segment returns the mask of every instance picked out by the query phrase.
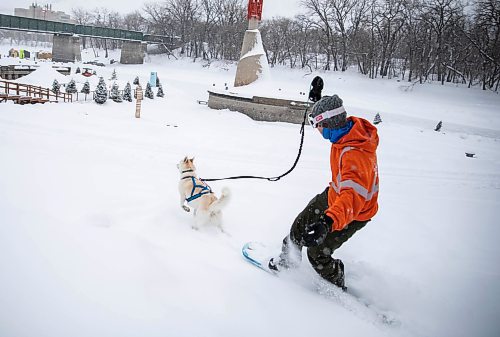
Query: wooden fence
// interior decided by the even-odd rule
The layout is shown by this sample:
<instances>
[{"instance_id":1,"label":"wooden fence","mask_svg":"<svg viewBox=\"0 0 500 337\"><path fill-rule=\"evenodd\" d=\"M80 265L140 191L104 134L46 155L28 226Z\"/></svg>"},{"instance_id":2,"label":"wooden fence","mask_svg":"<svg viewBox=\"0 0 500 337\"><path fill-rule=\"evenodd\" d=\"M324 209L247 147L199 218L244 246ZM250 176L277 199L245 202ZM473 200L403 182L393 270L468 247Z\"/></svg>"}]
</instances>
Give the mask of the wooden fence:
<instances>
[{"instance_id":1,"label":"wooden fence","mask_svg":"<svg viewBox=\"0 0 500 337\"><path fill-rule=\"evenodd\" d=\"M71 94L65 93L53 93L50 89L37 86L0 80L0 102L3 101L12 100L18 104L32 103L59 102L60 100L66 102L72 102L73 98Z\"/></svg>"},{"instance_id":2,"label":"wooden fence","mask_svg":"<svg viewBox=\"0 0 500 337\"><path fill-rule=\"evenodd\" d=\"M30 104L52 102L57 102L61 101L68 102L93 100L96 92L91 90L89 94L78 92L72 94L68 93L63 93L61 92L57 94L53 92L49 89L38 86L0 80L0 102L4 102L10 100L20 104ZM136 89L132 89L131 93L133 98L135 95ZM119 90L119 92L123 97L124 90ZM110 92L108 89L108 99Z\"/></svg>"}]
</instances>

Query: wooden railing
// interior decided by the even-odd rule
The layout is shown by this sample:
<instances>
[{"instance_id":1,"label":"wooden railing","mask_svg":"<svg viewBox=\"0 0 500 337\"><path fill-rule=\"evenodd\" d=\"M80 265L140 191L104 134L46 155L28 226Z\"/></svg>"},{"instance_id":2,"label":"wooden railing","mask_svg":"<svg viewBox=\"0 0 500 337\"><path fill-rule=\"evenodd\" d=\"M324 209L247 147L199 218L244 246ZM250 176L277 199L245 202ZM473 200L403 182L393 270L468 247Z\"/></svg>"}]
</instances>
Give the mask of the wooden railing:
<instances>
[{"instance_id":1,"label":"wooden railing","mask_svg":"<svg viewBox=\"0 0 500 337\"><path fill-rule=\"evenodd\" d=\"M0 80L0 95L4 93L7 97L27 97L45 99L49 102L59 102L59 100L66 102L72 102L73 100L72 95L67 93L53 93L50 89L32 85L24 84L19 83Z\"/></svg>"}]
</instances>

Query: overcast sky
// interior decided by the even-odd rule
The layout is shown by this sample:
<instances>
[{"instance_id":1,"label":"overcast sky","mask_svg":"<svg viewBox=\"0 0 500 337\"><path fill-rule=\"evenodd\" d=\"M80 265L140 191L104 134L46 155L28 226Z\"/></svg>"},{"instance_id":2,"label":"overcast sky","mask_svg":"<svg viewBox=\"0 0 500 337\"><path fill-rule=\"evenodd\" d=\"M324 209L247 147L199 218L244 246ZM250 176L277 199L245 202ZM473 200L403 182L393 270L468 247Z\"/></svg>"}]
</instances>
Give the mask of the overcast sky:
<instances>
[{"instance_id":1,"label":"overcast sky","mask_svg":"<svg viewBox=\"0 0 500 337\"><path fill-rule=\"evenodd\" d=\"M71 9L75 7L80 7L91 10L97 7L105 7L111 10L117 11L121 13L128 13L141 8L143 3L149 1L133 0L111 0L107 1L97 0L57 0L47 1L19 0L0 0L0 13L11 15L14 15L14 7L28 8L32 3L36 2L41 5L48 3L52 5L52 9L57 11L60 10L71 14ZM301 11L299 6L300 0L264 0L263 17L264 19L268 19L274 16L281 16L292 17Z\"/></svg>"}]
</instances>

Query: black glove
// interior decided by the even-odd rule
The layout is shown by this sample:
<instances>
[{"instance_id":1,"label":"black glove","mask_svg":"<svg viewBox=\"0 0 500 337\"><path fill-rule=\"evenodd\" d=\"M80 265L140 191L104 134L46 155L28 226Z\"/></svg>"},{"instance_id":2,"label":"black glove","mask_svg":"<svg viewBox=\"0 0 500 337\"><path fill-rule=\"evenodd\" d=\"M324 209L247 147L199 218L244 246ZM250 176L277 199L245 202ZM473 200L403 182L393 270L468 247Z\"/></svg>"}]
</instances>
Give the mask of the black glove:
<instances>
[{"instance_id":1,"label":"black glove","mask_svg":"<svg viewBox=\"0 0 500 337\"><path fill-rule=\"evenodd\" d=\"M322 244L325 239L327 235L331 230L333 221L329 216L324 215L316 222L309 224L305 225L305 233L303 234L302 241L303 245L307 247L313 247Z\"/></svg>"}]
</instances>

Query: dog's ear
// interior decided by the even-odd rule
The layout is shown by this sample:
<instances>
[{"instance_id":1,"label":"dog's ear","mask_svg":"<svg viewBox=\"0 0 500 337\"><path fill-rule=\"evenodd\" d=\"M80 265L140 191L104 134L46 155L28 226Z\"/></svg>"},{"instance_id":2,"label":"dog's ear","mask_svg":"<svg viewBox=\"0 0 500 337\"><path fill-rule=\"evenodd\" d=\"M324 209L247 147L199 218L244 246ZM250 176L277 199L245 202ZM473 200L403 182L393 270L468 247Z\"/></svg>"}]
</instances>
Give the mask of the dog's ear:
<instances>
[{"instance_id":1,"label":"dog's ear","mask_svg":"<svg viewBox=\"0 0 500 337\"><path fill-rule=\"evenodd\" d=\"M193 158L189 159L190 162L194 162L195 157L191 157Z\"/></svg>"},{"instance_id":2,"label":"dog's ear","mask_svg":"<svg viewBox=\"0 0 500 337\"><path fill-rule=\"evenodd\" d=\"M188 162L188 158L186 155L185 158L183 160L184 163L187 163Z\"/></svg>"}]
</instances>

